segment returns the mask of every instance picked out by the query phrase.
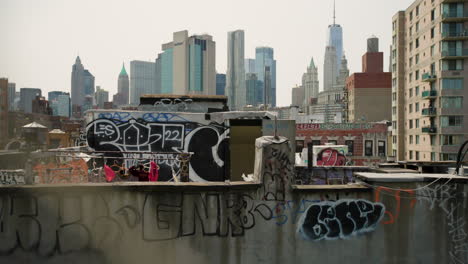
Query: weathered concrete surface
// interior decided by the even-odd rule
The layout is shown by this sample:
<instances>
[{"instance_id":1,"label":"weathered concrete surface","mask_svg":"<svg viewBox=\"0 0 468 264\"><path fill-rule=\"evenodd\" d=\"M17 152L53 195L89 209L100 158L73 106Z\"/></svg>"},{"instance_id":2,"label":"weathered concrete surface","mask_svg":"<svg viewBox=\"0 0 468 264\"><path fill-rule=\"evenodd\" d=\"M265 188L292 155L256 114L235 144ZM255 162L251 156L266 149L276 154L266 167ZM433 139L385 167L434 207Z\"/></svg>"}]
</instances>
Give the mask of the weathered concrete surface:
<instances>
[{"instance_id":1,"label":"weathered concrete surface","mask_svg":"<svg viewBox=\"0 0 468 264\"><path fill-rule=\"evenodd\" d=\"M170 184L137 186L107 185L90 186L82 185L65 188L50 186L27 188L0 188L0 263L315 263L464 263L468 261L466 198L467 185L463 182L444 179L436 181L382 183L375 181L366 184L368 188L318 190L293 188L290 176L293 162L286 158L289 147L286 141L267 140L259 143L263 163L258 164L261 183L254 183L243 186L233 183L205 184L167 188Z\"/></svg>"}]
</instances>

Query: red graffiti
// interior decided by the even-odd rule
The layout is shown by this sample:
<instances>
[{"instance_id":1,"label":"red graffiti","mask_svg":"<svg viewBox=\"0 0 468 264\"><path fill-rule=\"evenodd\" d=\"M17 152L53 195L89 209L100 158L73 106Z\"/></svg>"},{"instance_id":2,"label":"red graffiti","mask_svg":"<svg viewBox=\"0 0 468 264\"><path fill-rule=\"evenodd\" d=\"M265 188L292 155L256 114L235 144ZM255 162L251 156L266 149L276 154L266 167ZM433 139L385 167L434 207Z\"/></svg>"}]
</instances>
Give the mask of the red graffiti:
<instances>
[{"instance_id":1,"label":"red graffiti","mask_svg":"<svg viewBox=\"0 0 468 264\"><path fill-rule=\"evenodd\" d=\"M40 183L50 183L54 184L59 183L79 183L88 182L88 168L87 164L84 160L80 159L78 160L74 160L70 162L62 164L53 163L53 162L46 164L40 164L36 165L33 169L38 177Z\"/></svg>"},{"instance_id":2,"label":"red graffiti","mask_svg":"<svg viewBox=\"0 0 468 264\"><path fill-rule=\"evenodd\" d=\"M413 197L415 193L414 190L396 190L385 187L378 187L375 192L375 197L374 201L379 203L381 199L380 195L381 191L386 192L390 195L394 197L396 201L396 205L395 212L391 212L387 210L385 211L385 215L388 216L388 220L384 221L382 221L382 224L392 224L396 222L400 214L401 204L401 199L400 195L402 191L403 192L408 194ZM410 202L410 208L413 209L415 204L418 201L414 198L412 198Z\"/></svg>"},{"instance_id":3,"label":"red graffiti","mask_svg":"<svg viewBox=\"0 0 468 264\"><path fill-rule=\"evenodd\" d=\"M320 166L344 166L346 163L346 157L341 153L335 149L331 148L326 148L319 152L317 156L317 165Z\"/></svg>"}]
</instances>

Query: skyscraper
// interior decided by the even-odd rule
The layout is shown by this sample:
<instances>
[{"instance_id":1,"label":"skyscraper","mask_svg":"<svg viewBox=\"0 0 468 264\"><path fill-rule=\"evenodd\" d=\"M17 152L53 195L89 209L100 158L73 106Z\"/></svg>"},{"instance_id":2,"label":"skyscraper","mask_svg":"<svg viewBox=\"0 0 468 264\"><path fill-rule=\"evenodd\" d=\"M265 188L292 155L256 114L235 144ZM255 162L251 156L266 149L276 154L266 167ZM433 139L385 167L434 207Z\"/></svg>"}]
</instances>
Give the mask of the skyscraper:
<instances>
[{"instance_id":1,"label":"skyscraper","mask_svg":"<svg viewBox=\"0 0 468 264\"><path fill-rule=\"evenodd\" d=\"M327 46L325 51L324 70L323 92L324 91L328 91L332 89L336 84L336 82L338 74L338 69L336 63L335 64L336 58L336 51L334 46Z\"/></svg>"},{"instance_id":2,"label":"skyscraper","mask_svg":"<svg viewBox=\"0 0 468 264\"><path fill-rule=\"evenodd\" d=\"M257 74L255 73L246 73L246 104L249 105L256 105L258 100L257 95L258 85Z\"/></svg>"},{"instance_id":3,"label":"skyscraper","mask_svg":"<svg viewBox=\"0 0 468 264\"><path fill-rule=\"evenodd\" d=\"M114 105L119 106L123 105L127 105L129 102L129 78L125 68L124 64L122 64L122 68L118 78L118 90L117 94L114 95L113 100Z\"/></svg>"},{"instance_id":4,"label":"skyscraper","mask_svg":"<svg viewBox=\"0 0 468 264\"><path fill-rule=\"evenodd\" d=\"M71 87L72 105L77 106L82 106L84 101L84 97L87 95L94 95L94 83L95 77L87 70L86 70L82 64L79 56L77 56L75 63L72 68L71 81Z\"/></svg>"},{"instance_id":5,"label":"skyscraper","mask_svg":"<svg viewBox=\"0 0 468 264\"><path fill-rule=\"evenodd\" d=\"M255 66L256 72L258 79L261 83L261 95L263 103L268 104L275 108L276 104L276 60L274 60L274 52L273 48L269 47L257 47L256 50ZM269 74L268 78L266 78L266 71L268 68ZM269 84L267 88L266 90L266 84ZM265 93L266 91L266 97Z\"/></svg>"},{"instance_id":6,"label":"skyscraper","mask_svg":"<svg viewBox=\"0 0 468 264\"><path fill-rule=\"evenodd\" d=\"M333 24L328 26L327 37L327 41L324 60L324 72L323 91L331 90L336 84L337 79L341 66L341 62L343 54L343 40L342 27L338 24L336 24L335 9L335 3L334 1L333 14Z\"/></svg>"},{"instance_id":7,"label":"skyscraper","mask_svg":"<svg viewBox=\"0 0 468 264\"><path fill-rule=\"evenodd\" d=\"M104 109L104 104L109 101L109 92L103 89L99 86L98 85L95 94L95 104L97 105L98 109Z\"/></svg>"},{"instance_id":8,"label":"skyscraper","mask_svg":"<svg viewBox=\"0 0 468 264\"><path fill-rule=\"evenodd\" d=\"M335 3L334 1L333 16L333 24L328 26L327 37L327 46L331 46L335 47L336 55L336 67L339 72L341 64L341 59L343 55L343 36L342 27L338 24L336 24L335 7Z\"/></svg>"},{"instance_id":9,"label":"skyscraper","mask_svg":"<svg viewBox=\"0 0 468 264\"><path fill-rule=\"evenodd\" d=\"M302 84L304 91L304 100L303 104L306 108L309 104L310 106L311 98L318 98L319 88L318 73L318 69L315 65L313 58L312 57L310 63L307 68L307 72L304 73L302 77Z\"/></svg>"},{"instance_id":10,"label":"skyscraper","mask_svg":"<svg viewBox=\"0 0 468 264\"><path fill-rule=\"evenodd\" d=\"M228 102L230 110L239 110L246 105L246 97L245 74L245 70L244 66L245 61L244 48L244 30L235 30L237 31L228 32L228 54L227 63L226 86L226 90L228 97Z\"/></svg>"},{"instance_id":11,"label":"skyscraper","mask_svg":"<svg viewBox=\"0 0 468 264\"><path fill-rule=\"evenodd\" d=\"M140 96L144 94L155 94L155 62L150 62L134 60L130 62L130 92L131 94L130 103L137 106L140 102Z\"/></svg>"},{"instance_id":12,"label":"skyscraper","mask_svg":"<svg viewBox=\"0 0 468 264\"><path fill-rule=\"evenodd\" d=\"M85 93L84 82L84 68L82 64L79 56L77 56L75 63L72 68L71 83L71 93L72 105L81 106L83 103Z\"/></svg>"},{"instance_id":13,"label":"skyscraper","mask_svg":"<svg viewBox=\"0 0 468 264\"><path fill-rule=\"evenodd\" d=\"M162 45L163 53L159 55L156 64L157 80L161 82L161 92L173 94L195 94L216 95L216 89L215 53L216 45L211 35L194 35L189 37L187 30L173 33L173 41ZM159 83L155 86L159 87Z\"/></svg>"},{"instance_id":14,"label":"skyscraper","mask_svg":"<svg viewBox=\"0 0 468 264\"><path fill-rule=\"evenodd\" d=\"M4 144L7 142L8 138L8 109L9 97L8 92L9 94L8 85L8 79L4 78L0 78L0 147L3 148Z\"/></svg>"},{"instance_id":15,"label":"skyscraper","mask_svg":"<svg viewBox=\"0 0 468 264\"><path fill-rule=\"evenodd\" d=\"M226 74L216 74L216 95L225 95L226 81Z\"/></svg>"},{"instance_id":16,"label":"skyscraper","mask_svg":"<svg viewBox=\"0 0 468 264\"><path fill-rule=\"evenodd\" d=\"M41 97L41 89L35 88L21 88L20 91L20 111L24 112L25 113L32 113L32 108L33 100L35 100L37 96Z\"/></svg>"},{"instance_id":17,"label":"skyscraper","mask_svg":"<svg viewBox=\"0 0 468 264\"><path fill-rule=\"evenodd\" d=\"M246 75L248 73L256 73L255 60L256 59L245 59L245 71Z\"/></svg>"},{"instance_id":18,"label":"skyscraper","mask_svg":"<svg viewBox=\"0 0 468 264\"><path fill-rule=\"evenodd\" d=\"M14 83L10 83L9 81L8 86L8 110L11 111L15 111L15 100L16 88L16 84Z\"/></svg>"},{"instance_id":19,"label":"skyscraper","mask_svg":"<svg viewBox=\"0 0 468 264\"><path fill-rule=\"evenodd\" d=\"M70 99L70 94L66 92L58 91L53 91L48 93L48 98L49 104L52 109L52 112L54 116L59 116L70 117L71 112Z\"/></svg>"}]
</instances>

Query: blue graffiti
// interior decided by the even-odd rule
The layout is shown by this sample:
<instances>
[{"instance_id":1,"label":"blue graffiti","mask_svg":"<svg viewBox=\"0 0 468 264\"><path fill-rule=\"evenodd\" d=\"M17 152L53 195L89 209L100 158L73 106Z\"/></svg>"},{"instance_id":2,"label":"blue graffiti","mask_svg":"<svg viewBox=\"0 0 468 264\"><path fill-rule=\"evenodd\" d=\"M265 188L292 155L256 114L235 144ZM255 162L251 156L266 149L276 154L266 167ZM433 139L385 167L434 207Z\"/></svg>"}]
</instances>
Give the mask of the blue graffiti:
<instances>
[{"instance_id":1,"label":"blue graffiti","mask_svg":"<svg viewBox=\"0 0 468 264\"><path fill-rule=\"evenodd\" d=\"M178 115L170 113L145 113L142 117L142 119L146 122L187 122L189 121L184 118L183 118Z\"/></svg>"},{"instance_id":2,"label":"blue graffiti","mask_svg":"<svg viewBox=\"0 0 468 264\"><path fill-rule=\"evenodd\" d=\"M99 113L98 118L110 119L117 122L124 122L128 121L131 117L131 114L128 112L112 112L114 113L107 112L109 113L103 112L105 113Z\"/></svg>"}]
</instances>

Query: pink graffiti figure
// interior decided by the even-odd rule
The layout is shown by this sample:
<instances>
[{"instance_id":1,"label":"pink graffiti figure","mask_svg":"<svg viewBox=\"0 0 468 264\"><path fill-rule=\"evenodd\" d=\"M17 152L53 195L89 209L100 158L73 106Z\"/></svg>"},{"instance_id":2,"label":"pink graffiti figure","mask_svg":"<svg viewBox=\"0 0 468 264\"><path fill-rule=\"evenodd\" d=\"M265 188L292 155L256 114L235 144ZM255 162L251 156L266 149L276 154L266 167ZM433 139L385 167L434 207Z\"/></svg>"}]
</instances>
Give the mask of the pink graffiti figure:
<instances>
[{"instance_id":1,"label":"pink graffiti figure","mask_svg":"<svg viewBox=\"0 0 468 264\"><path fill-rule=\"evenodd\" d=\"M344 166L346 163L346 157L341 153L335 149L331 148L326 148L321 151L317 156L317 165L320 166Z\"/></svg>"}]
</instances>

